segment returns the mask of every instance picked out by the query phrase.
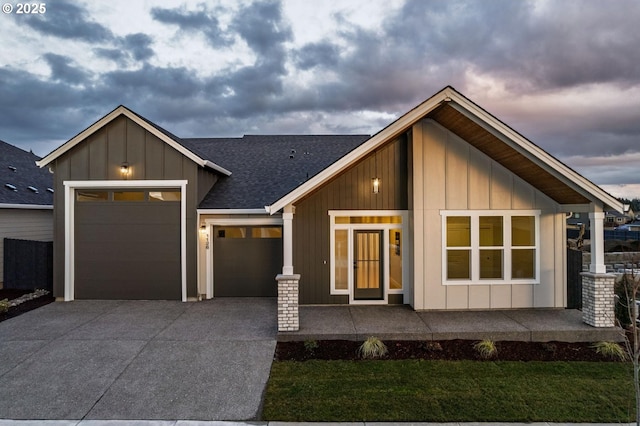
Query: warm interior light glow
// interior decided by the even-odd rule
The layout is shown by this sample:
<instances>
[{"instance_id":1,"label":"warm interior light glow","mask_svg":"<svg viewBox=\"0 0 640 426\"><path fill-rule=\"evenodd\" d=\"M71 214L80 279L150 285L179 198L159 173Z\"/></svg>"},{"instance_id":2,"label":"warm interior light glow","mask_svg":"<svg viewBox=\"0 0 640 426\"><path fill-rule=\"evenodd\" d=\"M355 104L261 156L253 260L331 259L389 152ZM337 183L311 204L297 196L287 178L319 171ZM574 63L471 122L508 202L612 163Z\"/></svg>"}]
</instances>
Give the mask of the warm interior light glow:
<instances>
[{"instance_id":1,"label":"warm interior light glow","mask_svg":"<svg viewBox=\"0 0 640 426\"><path fill-rule=\"evenodd\" d=\"M122 163L121 168L120 170L123 175L125 175L129 173L129 166L127 162L123 162L125 163Z\"/></svg>"},{"instance_id":2,"label":"warm interior light glow","mask_svg":"<svg viewBox=\"0 0 640 426\"><path fill-rule=\"evenodd\" d=\"M375 194L379 193L380 185L380 179L378 178L373 178L372 181L372 190L374 194Z\"/></svg>"}]
</instances>

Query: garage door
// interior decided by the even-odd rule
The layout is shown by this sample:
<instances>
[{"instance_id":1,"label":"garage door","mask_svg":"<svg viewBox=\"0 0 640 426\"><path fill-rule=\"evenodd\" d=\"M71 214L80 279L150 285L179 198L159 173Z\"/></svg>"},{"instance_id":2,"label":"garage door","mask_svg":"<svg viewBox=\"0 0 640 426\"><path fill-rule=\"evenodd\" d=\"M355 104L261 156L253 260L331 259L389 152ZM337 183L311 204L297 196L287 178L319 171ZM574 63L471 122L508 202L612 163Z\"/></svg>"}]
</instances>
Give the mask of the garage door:
<instances>
[{"instance_id":1,"label":"garage door","mask_svg":"<svg viewBox=\"0 0 640 426\"><path fill-rule=\"evenodd\" d=\"M180 189L168 190L131 189L127 190L76 190L75 213L75 299L152 299L181 300L180 205Z\"/></svg>"},{"instance_id":2,"label":"garage door","mask_svg":"<svg viewBox=\"0 0 640 426\"><path fill-rule=\"evenodd\" d=\"M280 273L282 268L282 226L215 226L213 254L214 262L214 297L275 297L277 293L276 275Z\"/></svg>"}]
</instances>

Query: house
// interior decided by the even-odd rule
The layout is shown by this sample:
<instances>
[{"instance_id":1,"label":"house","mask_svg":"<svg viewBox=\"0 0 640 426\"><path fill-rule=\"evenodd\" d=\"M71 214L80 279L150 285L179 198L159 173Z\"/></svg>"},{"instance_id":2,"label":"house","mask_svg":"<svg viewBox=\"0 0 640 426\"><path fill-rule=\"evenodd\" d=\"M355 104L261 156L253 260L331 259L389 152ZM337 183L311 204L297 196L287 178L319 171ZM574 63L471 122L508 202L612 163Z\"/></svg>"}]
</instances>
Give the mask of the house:
<instances>
[{"instance_id":1,"label":"house","mask_svg":"<svg viewBox=\"0 0 640 426\"><path fill-rule=\"evenodd\" d=\"M630 222L633 221L633 217L630 218L627 213L613 210L606 212L605 217L605 227L610 228L615 228ZM627 208L630 206L626 205L622 208Z\"/></svg>"},{"instance_id":2,"label":"house","mask_svg":"<svg viewBox=\"0 0 640 426\"><path fill-rule=\"evenodd\" d=\"M42 169L36 166L36 162L40 157L0 140L0 183L2 187L0 191L0 288L4 277L4 238L9 238L26 240L53 241L53 175L46 169Z\"/></svg>"},{"instance_id":3,"label":"house","mask_svg":"<svg viewBox=\"0 0 640 426\"><path fill-rule=\"evenodd\" d=\"M213 297L278 295L280 330L297 329L297 304L407 304L418 310L561 308L566 307L566 215L571 211L587 215L592 232L592 263L585 283L606 280L602 234L605 210L623 211L621 203L449 86L444 88L373 136L247 136L240 138L180 139L121 105L38 162L53 169L55 178L55 213L54 294L66 300L87 298L176 299L185 301ZM599 327L608 322L585 302L585 321ZM593 305L605 297L593 292Z\"/></svg>"}]
</instances>

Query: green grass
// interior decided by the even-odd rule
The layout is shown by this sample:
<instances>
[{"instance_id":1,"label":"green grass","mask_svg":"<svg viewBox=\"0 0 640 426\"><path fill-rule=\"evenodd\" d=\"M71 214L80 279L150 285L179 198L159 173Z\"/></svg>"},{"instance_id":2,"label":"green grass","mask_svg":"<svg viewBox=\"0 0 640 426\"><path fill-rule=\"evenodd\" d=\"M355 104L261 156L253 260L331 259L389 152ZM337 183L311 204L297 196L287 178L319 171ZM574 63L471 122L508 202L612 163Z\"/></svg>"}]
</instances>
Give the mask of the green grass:
<instances>
[{"instance_id":1,"label":"green grass","mask_svg":"<svg viewBox=\"0 0 640 426\"><path fill-rule=\"evenodd\" d=\"M301 421L416 421L449 422L481 421L486 422L532 422L537 421L560 422L629 422L635 419L631 366L625 363L553 362L512 362L432 361L419 360L387 361L336 361L274 362L267 388L262 420Z\"/></svg>"}]
</instances>

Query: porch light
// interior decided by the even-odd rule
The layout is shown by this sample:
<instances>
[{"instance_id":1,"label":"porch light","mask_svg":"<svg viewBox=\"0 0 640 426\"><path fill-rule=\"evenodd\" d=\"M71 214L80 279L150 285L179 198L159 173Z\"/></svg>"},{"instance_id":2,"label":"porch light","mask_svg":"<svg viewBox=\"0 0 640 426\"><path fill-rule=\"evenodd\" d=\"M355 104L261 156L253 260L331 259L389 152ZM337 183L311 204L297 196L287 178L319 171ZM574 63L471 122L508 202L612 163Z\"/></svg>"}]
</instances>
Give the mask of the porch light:
<instances>
[{"instance_id":1,"label":"porch light","mask_svg":"<svg viewBox=\"0 0 640 426\"><path fill-rule=\"evenodd\" d=\"M372 178L372 191L374 194L378 194L379 193L380 185L380 179L376 177L377 178Z\"/></svg>"},{"instance_id":2,"label":"porch light","mask_svg":"<svg viewBox=\"0 0 640 426\"><path fill-rule=\"evenodd\" d=\"M129 166L128 162L123 162L121 165L120 170L122 175L128 175L129 171Z\"/></svg>"}]
</instances>

